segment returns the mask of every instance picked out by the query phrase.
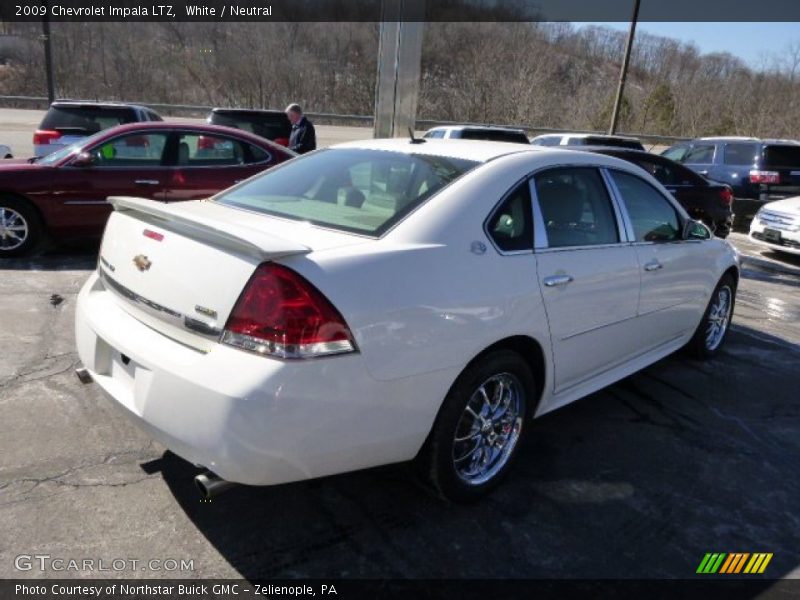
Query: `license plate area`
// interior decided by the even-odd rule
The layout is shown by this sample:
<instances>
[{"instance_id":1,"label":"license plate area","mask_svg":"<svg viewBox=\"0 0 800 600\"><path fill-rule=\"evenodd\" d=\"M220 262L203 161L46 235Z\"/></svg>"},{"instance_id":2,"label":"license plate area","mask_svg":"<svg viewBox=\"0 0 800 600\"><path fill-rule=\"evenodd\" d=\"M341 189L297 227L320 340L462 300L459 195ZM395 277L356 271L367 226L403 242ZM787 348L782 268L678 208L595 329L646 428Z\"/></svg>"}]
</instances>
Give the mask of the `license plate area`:
<instances>
[{"instance_id":1,"label":"license plate area","mask_svg":"<svg viewBox=\"0 0 800 600\"><path fill-rule=\"evenodd\" d=\"M111 361L110 376L116 381L127 389L132 390L134 386L137 364L125 355L118 352L112 352Z\"/></svg>"},{"instance_id":2,"label":"license plate area","mask_svg":"<svg viewBox=\"0 0 800 600\"><path fill-rule=\"evenodd\" d=\"M763 235L765 240L766 241L779 244L781 243L781 232L777 230L769 228L765 228L763 231Z\"/></svg>"}]
</instances>

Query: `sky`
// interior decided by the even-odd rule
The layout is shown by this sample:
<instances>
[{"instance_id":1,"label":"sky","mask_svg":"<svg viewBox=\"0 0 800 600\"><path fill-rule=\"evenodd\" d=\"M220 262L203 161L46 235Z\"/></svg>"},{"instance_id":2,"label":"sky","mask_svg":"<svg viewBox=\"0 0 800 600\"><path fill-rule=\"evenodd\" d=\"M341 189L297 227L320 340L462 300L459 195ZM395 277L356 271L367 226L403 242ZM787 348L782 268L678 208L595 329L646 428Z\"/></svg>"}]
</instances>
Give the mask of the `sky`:
<instances>
[{"instance_id":1,"label":"sky","mask_svg":"<svg viewBox=\"0 0 800 600\"><path fill-rule=\"evenodd\" d=\"M753 67L758 67L761 58L766 54L778 54L791 42L800 42L800 23L796 22L779 23L703 22L638 22L637 33L642 31L652 34L695 43L702 53L719 52L728 52L740 58ZM605 23L572 23L577 27L589 25L607 26L628 32L629 23L603 22Z\"/></svg>"}]
</instances>

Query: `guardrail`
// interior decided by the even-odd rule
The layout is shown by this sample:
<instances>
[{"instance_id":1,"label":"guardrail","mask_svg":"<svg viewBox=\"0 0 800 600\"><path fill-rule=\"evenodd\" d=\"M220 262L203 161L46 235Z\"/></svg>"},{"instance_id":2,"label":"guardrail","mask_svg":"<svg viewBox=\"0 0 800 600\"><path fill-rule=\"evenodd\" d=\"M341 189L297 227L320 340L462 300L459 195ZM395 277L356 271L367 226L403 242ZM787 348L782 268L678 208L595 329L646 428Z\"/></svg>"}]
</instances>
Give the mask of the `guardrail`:
<instances>
[{"instance_id":1,"label":"guardrail","mask_svg":"<svg viewBox=\"0 0 800 600\"><path fill-rule=\"evenodd\" d=\"M530 125L477 123L422 119L416 121L416 128L420 130L436 126L463 125L509 127L525 130L529 136L550 133L563 133L566 129ZM332 125L372 127L374 123L374 115L354 115L312 112L306 114L312 119L319 122ZM167 115L188 115L205 116L214 106L166 104L146 102L129 102L148 107ZM0 97L0 105L8 107L10 105L23 105L27 107L44 109L49 105L47 97L31 96L19 96L7 95ZM658 135L643 133L633 133L621 132L620 135L638 138L644 142L651 144L671 144L692 138ZM567 130L574 133L589 134L605 134L601 131L581 130Z\"/></svg>"}]
</instances>

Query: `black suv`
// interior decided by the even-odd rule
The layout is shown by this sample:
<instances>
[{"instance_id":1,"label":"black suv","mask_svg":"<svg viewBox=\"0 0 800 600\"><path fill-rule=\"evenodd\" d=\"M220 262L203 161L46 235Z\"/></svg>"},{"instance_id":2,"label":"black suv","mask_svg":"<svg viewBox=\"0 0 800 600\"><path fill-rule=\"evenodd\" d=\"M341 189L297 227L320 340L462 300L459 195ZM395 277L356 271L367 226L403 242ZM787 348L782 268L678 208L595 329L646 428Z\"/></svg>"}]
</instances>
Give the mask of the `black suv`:
<instances>
[{"instance_id":1,"label":"black suv","mask_svg":"<svg viewBox=\"0 0 800 600\"><path fill-rule=\"evenodd\" d=\"M288 146L291 133L291 124L287 116L283 111L275 110L220 108L213 108L207 119L207 123L242 129L248 131L266 139L273 141L284 146Z\"/></svg>"},{"instance_id":2,"label":"black suv","mask_svg":"<svg viewBox=\"0 0 800 600\"><path fill-rule=\"evenodd\" d=\"M153 121L163 121L162 117L148 107L134 104L60 100L51 104L33 138L35 156L43 156L79 141L83 138L108 128L127 123Z\"/></svg>"},{"instance_id":3,"label":"black suv","mask_svg":"<svg viewBox=\"0 0 800 600\"><path fill-rule=\"evenodd\" d=\"M719 238L726 238L732 229L733 217L732 207L733 195L731 188L725 184L709 181L691 170L667 158L642 151L603 147L585 148L580 149L619 158L637 165L652 175L674 196L692 218L703 221Z\"/></svg>"},{"instance_id":4,"label":"black suv","mask_svg":"<svg viewBox=\"0 0 800 600\"><path fill-rule=\"evenodd\" d=\"M661 154L666 157L686 165L700 174L716 181L720 181L731 186L736 197L755 199L766 202L800 194L800 142L793 140L765 140L753 138L721 138L702 138L674 145Z\"/></svg>"}]
</instances>

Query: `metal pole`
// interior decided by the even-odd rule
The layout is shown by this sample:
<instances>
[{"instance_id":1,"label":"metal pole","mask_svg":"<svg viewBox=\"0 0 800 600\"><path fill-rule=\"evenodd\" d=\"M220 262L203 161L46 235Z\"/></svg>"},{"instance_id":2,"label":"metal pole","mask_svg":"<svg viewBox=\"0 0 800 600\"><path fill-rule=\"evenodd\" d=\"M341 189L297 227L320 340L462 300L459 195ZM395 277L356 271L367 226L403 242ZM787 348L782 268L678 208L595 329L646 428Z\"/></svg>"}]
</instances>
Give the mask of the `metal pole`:
<instances>
[{"instance_id":1,"label":"metal pole","mask_svg":"<svg viewBox=\"0 0 800 600\"><path fill-rule=\"evenodd\" d=\"M633 43L638 16L640 0L635 0L633 13L631 23L627 40L624 58L621 69L617 92L613 109L611 122L608 133L613 135L616 131L619 114L621 107L629 62Z\"/></svg>"},{"instance_id":2,"label":"metal pole","mask_svg":"<svg viewBox=\"0 0 800 600\"><path fill-rule=\"evenodd\" d=\"M53 65L52 59L51 42L50 21L46 10L42 23L42 39L44 46L45 64L47 87L48 102L51 103L55 100L55 91ZM47 1L42 3L47 9Z\"/></svg>"},{"instance_id":3,"label":"metal pole","mask_svg":"<svg viewBox=\"0 0 800 600\"><path fill-rule=\"evenodd\" d=\"M407 137L409 128L415 129L417 104L420 85L421 55L423 31L424 3L404 0L384 0L382 6L382 19L380 30L378 65L376 84L374 137Z\"/></svg>"}]
</instances>

